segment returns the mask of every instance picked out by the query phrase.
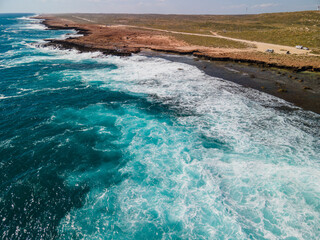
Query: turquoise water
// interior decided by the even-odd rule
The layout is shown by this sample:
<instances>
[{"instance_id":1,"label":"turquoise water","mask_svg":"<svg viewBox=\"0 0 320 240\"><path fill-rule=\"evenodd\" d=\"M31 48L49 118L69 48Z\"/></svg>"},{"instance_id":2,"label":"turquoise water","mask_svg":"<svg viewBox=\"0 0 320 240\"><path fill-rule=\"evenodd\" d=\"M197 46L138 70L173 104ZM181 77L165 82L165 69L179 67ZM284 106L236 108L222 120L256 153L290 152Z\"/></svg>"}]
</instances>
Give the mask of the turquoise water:
<instances>
[{"instance_id":1,"label":"turquoise water","mask_svg":"<svg viewBox=\"0 0 320 240\"><path fill-rule=\"evenodd\" d=\"M208 75L193 66L154 57L138 56L126 57L104 56L99 53L81 53L41 47L44 38L64 38L70 31L48 31L35 20L31 20L25 15L0 15L0 178L0 236L4 239L288 239L320 239L320 139L320 115L302 110L290 110L291 105L280 99Z\"/></svg>"}]
</instances>

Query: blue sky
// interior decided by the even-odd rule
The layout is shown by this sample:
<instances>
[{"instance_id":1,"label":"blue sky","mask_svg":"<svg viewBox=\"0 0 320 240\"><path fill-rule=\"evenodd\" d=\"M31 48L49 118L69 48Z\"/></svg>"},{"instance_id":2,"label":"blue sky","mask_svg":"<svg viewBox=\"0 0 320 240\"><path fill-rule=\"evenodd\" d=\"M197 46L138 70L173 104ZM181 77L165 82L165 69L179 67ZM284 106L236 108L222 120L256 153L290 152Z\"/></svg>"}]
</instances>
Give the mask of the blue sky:
<instances>
[{"instance_id":1,"label":"blue sky","mask_svg":"<svg viewBox=\"0 0 320 240\"><path fill-rule=\"evenodd\" d=\"M4 13L13 12L47 13L85 12L90 13L158 13L171 14L175 13L180 14L237 14L252 13L273 12L292 11L315 10L317 5L320 5L320 0L223 0L225 1L217 0L0 0L0 12Z\"/></svg>"}]
</instances>

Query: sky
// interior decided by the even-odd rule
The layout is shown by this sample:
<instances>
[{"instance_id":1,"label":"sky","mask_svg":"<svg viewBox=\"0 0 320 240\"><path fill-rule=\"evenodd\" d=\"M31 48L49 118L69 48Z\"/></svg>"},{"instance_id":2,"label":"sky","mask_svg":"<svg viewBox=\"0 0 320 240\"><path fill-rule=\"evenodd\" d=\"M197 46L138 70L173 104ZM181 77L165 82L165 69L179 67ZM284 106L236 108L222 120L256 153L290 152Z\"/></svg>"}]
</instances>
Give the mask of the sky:
<instances>
[{"instance_id":1,"label":"sky","mask_svg":"<svg viewBox=\"0 0 320 240\"><path fill-rule=\"evenodd\" d=\"M17 13L21 12L26 13L150 13L173 14L249 14L271 12L283 12L292 11L315 10L320 3L320 0L223 0L225 1L217 0L0 0L0 13Z\"/></svg>"}]
</instances>

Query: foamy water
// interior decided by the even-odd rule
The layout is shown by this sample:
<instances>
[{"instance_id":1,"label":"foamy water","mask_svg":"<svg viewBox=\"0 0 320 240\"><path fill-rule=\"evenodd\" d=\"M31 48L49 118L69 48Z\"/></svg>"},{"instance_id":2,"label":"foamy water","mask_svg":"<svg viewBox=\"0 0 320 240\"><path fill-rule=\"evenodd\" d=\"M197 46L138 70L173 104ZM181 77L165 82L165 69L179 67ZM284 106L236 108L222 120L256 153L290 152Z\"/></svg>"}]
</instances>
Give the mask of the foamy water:
<instances>
[{"instance_id":1,"label":"foamy water","mask_svg":"<svg viewBox=\"0 0 320 240\"><path fill-rule=\"evenodd\" d=\"M26 39L23 48L2 51L11 51L11 57L1 57L0 63L3 68L0 101L2 108L0 148L2 179L0 203L4 206L0 212L4 219L1 224L2 236L19 238L106 239L317 239L320 233L319 226L320 218L319 115L301 109L289 111L292 105L280 99L206 74L193 66L153 57L138 56L126 57L104 56L100 53L79 53L75 51L63 51L50 48L37 48L29 44L28 39L34 39L37 33L59 38L67 33L27 27L27 20L20 19L10 26L12 31L28 31L21 38Z\"/></svg>"}]
</instances>

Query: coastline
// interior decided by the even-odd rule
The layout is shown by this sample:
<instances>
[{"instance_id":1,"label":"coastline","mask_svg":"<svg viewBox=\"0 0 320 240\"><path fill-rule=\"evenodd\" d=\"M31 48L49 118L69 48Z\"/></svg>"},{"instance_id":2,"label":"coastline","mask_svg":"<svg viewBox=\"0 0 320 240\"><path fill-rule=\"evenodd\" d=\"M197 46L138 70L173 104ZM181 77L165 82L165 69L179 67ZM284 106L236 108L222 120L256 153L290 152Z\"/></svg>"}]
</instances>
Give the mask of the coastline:
<instances>
[{"instance_id":1,"label":"coastline","mask_svg":"<svg viewBox=\"0 0 320 240\"><path fill-rule=\"evenodd\" d=\"M205 60L255 64L261 67L273 67L291 70L296 72L307 71L320 72L320 57L316 56L276 54L271 54L255 51L251 48L244 49L228 48L216 48L191 45L159 32L150 30L129 28L121 25L114 25L110 26L94 24L88 24L78 23L65 19L50 15L39 15L36 19L42 19L45 26L49 29L73 29L84 35L82 37L57 41L53 39L48 39L48 45L54 45L64 49L74 48L80 51L100 51L106 54L125 56L129 56L134 53L137 53L145 49L150 50L167 53L173 53L183 55L192 55Z\"/></svg>"},{"instance_id":2,"label":"coastline","mask_svg":"<svg viewBox=\"0 0 320 240\"><path fill-rule=\"evenodd\" d=\"M173 54L168 54L149 51L144 51L142 54L153 57L160 57L172 61L180 62L195 66L210 76L219 78L236 83L244 87L253 89L275 96L293 104L292 108L287 108L283 110L298 110L297 107L320 114L320 79L319 81L320 74L316 73L300 72L295 72L287 70L267 67L262 67L250 64L219 61L211 61L194 58L193 56L181 56ZM307 85L309 89L304 89Z\"/></svg>"},{"instance_id":3,"label":"coastline","mask_svg":"<svg viewBox=\"0 0 320 240\"><path fill-rule=\"evenodd\" d=\"M83 37L77 38L70 38L63 40L49 39L46 46L54 46L63 49L75 49L81 52L86 52L99 51L106 55L127 56L134 54L142 54L148 56L156 56L193 65L204 71L208 75L225 79L239 84L243 86L255 89L283 99L297 106L320 114L320 104L318 100L320 99L320 69L313 66L297 66L279 65L271 62L259 61L248 58L235 58L227 56L221 56L211 57L203 53L186 48L182 50L171 46L155 46L127 45L121 46L110 43L110 44L102 46L98 44L89 44L82 40ZM88 36L92 35L92 28L84 26L76 26L67 22L62 24L61 20L55 23L54 18L39 16L38 19L45 19L41 22L50 30L69 29L75 30L84 36ZM123 34L129 34L125 30Z\"/></svg>"},{"instance_id":4,"label":"coastline","mask_svg":"<svg viewBox=\"0 0 320 240\"><path fill-rule=\"evenodd\" d=\"M45 46L47 38L62 40L67 38L76 40L80 35L73 30L50 30L24 13L0 16L1 29L0 100L1 206L1 231L4 239L71 239L75 238L98 239L216 239L223 238L238 239L259 238L280 239L317 239L320 234L319 222L320 170L320 114L305 110L277 97L262 92L272 91L280 95L297 97L296 89L310 95L318 88L318 73L263 67L254 64L204 60L193 55L181 55L143 49L129 57L105 55L100 51L90 52L90 46L78 45L85 53L72 49L65 50ZM83 35L91 36L84 29ZM313 88L303 90L304 85ZM288 92L277 92L284 88Z\"/></svg>"}]
</instances>

